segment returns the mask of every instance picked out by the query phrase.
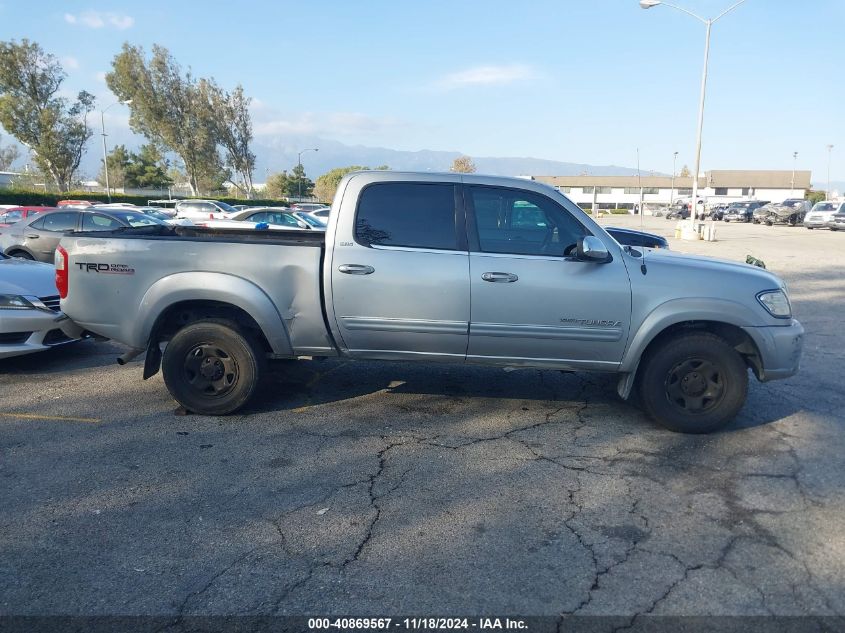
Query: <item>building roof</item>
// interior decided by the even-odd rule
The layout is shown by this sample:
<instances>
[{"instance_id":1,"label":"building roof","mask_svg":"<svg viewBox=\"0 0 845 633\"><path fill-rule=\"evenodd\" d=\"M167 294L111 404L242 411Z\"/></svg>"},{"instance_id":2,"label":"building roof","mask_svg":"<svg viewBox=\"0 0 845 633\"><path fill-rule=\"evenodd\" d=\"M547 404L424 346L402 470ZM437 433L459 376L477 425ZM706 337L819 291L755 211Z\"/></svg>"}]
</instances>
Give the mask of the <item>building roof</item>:
<instances>
[{"instance_id":1,"label":"building roof","mask_svg":"<svg viewBox=\"0 0 845 633\"><path fill-rule=\"evenodd\" d=\"M560 186L577 187L592 186L627 187L648 187L671 188L673 179L669 176L635 176L535 176L533 180L554 186ZM692 177L674 177L674 188L692 187Z\"/></svg>"},{"instance_id":2,"label":"building roof","mask_svg":"<svg viewBox=\"0 0 845 633\"><path fill-rule=\"evenodd\" d=\"M785 188L792 188L792 170L712 170L705 173L707 187L748 187L774 189ZM795 189L810 189L811 172L802 170L794 173Z\"/></svg>"},{"instance_id":3,"label":"building roof","mask_svg":"<svg viewBox=\"0 0 845 633\"><path fill-rule=\"evenodd\" d=\"M699 181L699 187L718 187L741 188L748 187L766 189L792 189L792 170L710 170ZM672 176L533 176L534 180L554 186L578 187L591 186L606 186L620 188L632 188L645 187L670 188L673 183ZM810 189L811 171L795 171L794 189ZM676 176L674 179L674 188L692 188L692 177Z\"/></svg>"}]
</instances>

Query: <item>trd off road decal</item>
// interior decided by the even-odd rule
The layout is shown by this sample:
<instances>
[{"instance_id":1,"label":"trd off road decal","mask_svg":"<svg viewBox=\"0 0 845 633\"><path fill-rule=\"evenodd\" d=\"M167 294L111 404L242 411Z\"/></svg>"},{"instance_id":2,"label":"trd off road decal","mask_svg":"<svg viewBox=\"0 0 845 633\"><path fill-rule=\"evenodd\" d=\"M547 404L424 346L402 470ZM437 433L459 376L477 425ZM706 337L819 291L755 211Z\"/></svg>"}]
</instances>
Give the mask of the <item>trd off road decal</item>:
<instances>
[{"instance_id":1,"label":"trd off road decal","mask_svg":"<svg viewBox=\"0 0 845 633\"><path fill-rule=\"evenodd\" d=\"M78 262L75 264L79 267L80 271L92 273L107 274L114 274L131 275L135 273L135 269L123 264L89 263Z\"/></svg>"}]
</instances>

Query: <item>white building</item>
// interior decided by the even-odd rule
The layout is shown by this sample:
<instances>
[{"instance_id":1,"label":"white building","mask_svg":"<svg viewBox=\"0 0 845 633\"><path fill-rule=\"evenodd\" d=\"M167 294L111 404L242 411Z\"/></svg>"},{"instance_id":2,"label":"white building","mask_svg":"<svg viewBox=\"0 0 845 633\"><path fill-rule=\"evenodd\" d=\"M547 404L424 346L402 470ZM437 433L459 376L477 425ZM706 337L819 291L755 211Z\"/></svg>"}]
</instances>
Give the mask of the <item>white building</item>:
<instances>
[{"instance_id":1,"label":"white building","mask_svg":"<svg viewBox=\"0 0 845 633\"><path fill-rule=\"evenodd\" d=\"M13 180L17 177L22 175L16 172L12 172L0 171L0 188L5 188L10 186Z\"/></svg>"},{"instance_id":2,"label":"white building","mask_svg":"<svg viewBox=\"0 0 845 633\"><path fill-rule=\"evenodd\" d=\"M617 208L632 209L640 203L641 187L643 203L667 204L679 198L689 198L692 194L692 177L650 176L531 176L533 180L551 185L563 193L580 206L589 209L594 202L601 209L612 209ZM788 198L803 198L811 185L811 171L725 170L706 171L699 179L699 196L705 199L708 206L724 202L749 199L779 203Z\"/></svg>"}]
</instances>

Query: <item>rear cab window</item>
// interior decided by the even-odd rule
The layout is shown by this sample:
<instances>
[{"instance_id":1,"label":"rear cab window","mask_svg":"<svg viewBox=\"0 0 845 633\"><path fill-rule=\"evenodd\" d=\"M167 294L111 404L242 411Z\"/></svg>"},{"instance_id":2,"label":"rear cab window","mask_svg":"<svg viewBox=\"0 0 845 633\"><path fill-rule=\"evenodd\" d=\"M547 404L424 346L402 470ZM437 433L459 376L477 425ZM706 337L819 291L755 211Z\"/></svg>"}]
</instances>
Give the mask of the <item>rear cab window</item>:
<instances>
[{"instance_id":1,"label":"rear cab window","mask_svg":"<svg viewBox=\"0 0 845 633\"><path fill-rule=\"evenodd\" d=\"M370 184L363 189L359 198L355 222L355 240L363 246L388 246L440 250L459 250L460 239L458 229L456 199L457 185L450 183L421 183L386 182Z\"/></svg>"}]
</instances>

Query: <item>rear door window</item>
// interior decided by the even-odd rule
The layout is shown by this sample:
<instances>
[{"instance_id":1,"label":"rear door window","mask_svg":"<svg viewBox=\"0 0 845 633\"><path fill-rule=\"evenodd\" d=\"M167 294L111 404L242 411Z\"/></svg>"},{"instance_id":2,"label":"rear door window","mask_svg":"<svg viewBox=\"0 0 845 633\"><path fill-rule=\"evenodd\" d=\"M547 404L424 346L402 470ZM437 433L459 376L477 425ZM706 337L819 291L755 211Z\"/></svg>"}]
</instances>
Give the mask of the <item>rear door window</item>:
<instances>
[{"instance_id":1,"label":"rear door window","mask_svg":"<svg viewBox=\"0 0 845 633\"><path fill-rule=\"evenodd\" d=\"M299 224L295 217L286 213L272 212L268 214L271 223L278 225L290 226L299 228Z\"/></svg>"},{"instance_id":2,"label":"rear door window","mask_svg":"<svg viewBox=\"0 0 845 633\"><path fill-rule=\"evenodd\" d=\"M82 231L111 231L123 226L121 223L114 219L104 215L96 214L83 214Z\"/></svg>"},{"instance_id":3,"label":"rear door window","mask_svg":"<svg viewBox=\"0 0 845 633\"><path fill-rule=\"evenodd\" d=\"M78 212L58 212L48 214L44 216L42 225L38 227L35 226L36 222L31 225L34 228L41 228L46 231L55 232L62 232L75 230L77 224ZM40 219L37 223L41 223Z\"/></svg>"},{"instance_id":4,"label":"rear door window","mask_svg":"<svg viewBox=\"0 0 845 633\"><path fill-rule=\"evenodd\" d=\"M369 185L361 192L356 217L356 240L363 245L384 245L443 250L458 250L455 198L455 185L446 183L398 183L389 182Z\"/></svg>"}]
</instances>

